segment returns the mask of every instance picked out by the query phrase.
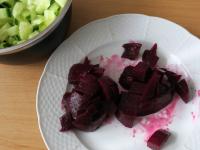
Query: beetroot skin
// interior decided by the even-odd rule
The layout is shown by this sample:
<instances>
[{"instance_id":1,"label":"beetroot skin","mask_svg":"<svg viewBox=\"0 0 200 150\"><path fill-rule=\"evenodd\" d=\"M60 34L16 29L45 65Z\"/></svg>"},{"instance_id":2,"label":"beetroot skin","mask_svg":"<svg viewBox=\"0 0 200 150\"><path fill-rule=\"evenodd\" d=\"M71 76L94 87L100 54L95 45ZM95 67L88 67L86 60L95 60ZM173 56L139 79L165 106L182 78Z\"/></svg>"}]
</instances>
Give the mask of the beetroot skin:
<instances>
[{"instance_id":1,"label":"beetroot skin","mask_svg":"<svg viewBox=\"0 0 200 150\"><path fill-rule=\"evenodd\" d=\"M166 142L170 136L170 133L168 131L160 129L161 130L158 130L154 133L153 134L148 140L147 142L147 146L153 150L160 150L162 147Z\"/></svg>"}]
</instances>

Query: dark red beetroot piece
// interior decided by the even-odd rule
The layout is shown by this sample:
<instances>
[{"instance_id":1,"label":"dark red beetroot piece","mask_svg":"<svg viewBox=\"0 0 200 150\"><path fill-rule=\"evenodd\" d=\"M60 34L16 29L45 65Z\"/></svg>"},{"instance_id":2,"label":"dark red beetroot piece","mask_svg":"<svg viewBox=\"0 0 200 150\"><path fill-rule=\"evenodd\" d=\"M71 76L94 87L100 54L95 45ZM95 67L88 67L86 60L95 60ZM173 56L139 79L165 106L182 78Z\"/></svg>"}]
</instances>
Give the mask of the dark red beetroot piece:
<instances>
[{"instance_id":1,"label":"dark red beetroot piece","mask_svg":"<svg viewBox=\"0 0 200 150\"><path fill-rule=\"evenodd\" d=\"M78 83L75 87L75 91L79 91L78 92L89 97L95 96L100 90L100 86L96 77L92 75L88 74L84 76L81 76L80 78L79 85Z\"/></svg>"},{"instance_id":2,"label":"dark red beetroot piece","mask_svg":"<svg viewBox=\"0 0 200 150\"><path fill-rule=\"evenodd\" d=\"M161 130L158 130L155 132L153 134L148 140L147 142L147 146L153 150L160 150L166 142L170 136L170 133L168 131L160 129Z\"/></svg>"},{"instance_id":3,"label":"dark red beetroot piece","mask_svg":"<svg viewBox=\"0 0 200 150\"><path fill-rule=\"evenodd\" d=\"M129 89L131 85L134 80L134 78L133 73L134 75L133 68L135 67L131 66L127 66L124 70L119 79L119 82L120 84L123 88L128 90Z\"/></svg>"},{"instance_id":4,"label":"dark red beetroot piece","mask_svg":"<svg viewBox=\"0 0 200 150\"><path fill-rule=\"evenodd\" d=\"M114 101L115 105L118 101L119 97L119 92L118 85L110 78L106 76L104 76L100 78L99 79L98 81L100 85L103 92L105 99L109 102L107 103L111 103L111 105Z\"/></svg>"},{"instance_id":5,"label":"dark red beetroot piece","mask_svg":"<svg viewBox=\"0 0 200 150\"><path fill-rule=\"evenodd\" d=\"M135 60L139 55L140 50L142 46L142 44L133 42L125 44L124 43L123 47L125 50L123 54L122 53L122 58L127 58L131 60Z\"/></svg>"},{"instance_id":6,"label":"dark red beetroot piece","mask_svg":"<svg viewBox=\"0 0 200 150\"><path fill-rule=\"evenodd\" d=\"M144 82L150 77L151 73L151 69L147 64L143 62L139 62L133 69L133 75L135 79L139 81Z\"/></svg>"},{"instance_id":7,"label":"dark red beetroot piece","mask_svg":"<svg viewBox=\"0 0 200 150\"><path fill-rule=\"evenodd\" d=\"M119 97L119 92L117 84L111 79L109 77L103 76L104 69L99 67L99 65L94 65L90 64L90 60L86 57L86 58L83 64L76 64L71 67L69 75L69 82L75 85L72 92L66 92L63 97L62 102L62 107L65 111L65 115L60 118L62 128L61 131L68 131L71 127L76 128L85 131L93 131L99 127L102 123L108 114L111 110L111 106L114 107L116 102Z\"/></svg>"},{"instance_id":8,"label":"dark red beetroot piece","mask_svg":"<svg viewBox=\"0 0 200 150\"><path fill-rule=\"evenodd\" d=\"M177 83L176 87L176 91L185 103L188 103L190 99L189 98L189 89L187 83L185 79L182 79L181 81Z\"/></svg>"},{"instance_id":9,"label":"dark red beetroot piece","mask_svg":"<svg viewBox=\"0 0 200 150\"><path fill-rule=\"evenodd\" d=\"M134 121L135 117L136 116L127 114L120 110L119 109L116 113L116 116L117 118L125 127L132 128L133 126Z\"/></svg>"},{"instance_id":10,"label":"dark red beetroot piece","mask_svg":"<svg viewBox=\"0 0 200 150\"><path fill-rule=\"evenodd\" d=\"M155 67L159 59L159 57L157 55L157 44L154 44L152 48L150 49L152 50L145 50L142 57L143 62L144 62L153 68Z\"/></svg>"},{"instance_id":11,"label":"dark red beetroot piece","mask_svg":"<svg viewBox=\"0 0 200 150\"><path fill-rule=\"evenodd\" d=\"M60 121L62 128L59 130L62 132L70 130L72 127L72 118L70 113L65 113L61 118L60 116Z\"/></svg>"},{"instance_id":12,"label":"dark red beetroot piece","mask_svg":"<svg viewBox=\"0 0 200 150\"><path fill-rule=\"evenodd\" d=\"M87 74L91 74L97 77L101 77L103 75L104 69L99 67L99 65L94 65L90 64L90 60L86 57L84 63L82 64L83 63L74 64L70 69L68 77L68 80L70 84L78 84L80 80L81 76L83 76Z\"/></svg>"}]
</instances>

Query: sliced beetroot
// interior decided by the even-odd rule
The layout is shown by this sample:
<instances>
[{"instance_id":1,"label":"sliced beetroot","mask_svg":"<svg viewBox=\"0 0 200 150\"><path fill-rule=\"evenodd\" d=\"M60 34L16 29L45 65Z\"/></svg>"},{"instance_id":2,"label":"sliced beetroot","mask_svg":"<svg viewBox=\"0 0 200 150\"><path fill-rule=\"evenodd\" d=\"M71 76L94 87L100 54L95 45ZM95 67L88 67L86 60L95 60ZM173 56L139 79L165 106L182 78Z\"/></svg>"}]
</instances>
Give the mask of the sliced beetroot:
<instances>
[{"instance_id":1,"label":"sliced beetroot","mask_svg":"<svg viewBox=\"0 0 200 150\"><path fill-rule=\"evenodd\" d=\"M156 90L156 94L155 97L158 97L168 92L170 88L170 87L167 86L161 83L160 82L157 86Z\"/></svg>"},{"instance_id":2,"label":"sliced beetroot","mask_svg":"<svg viewBox=\"0 0 200 150\"><path fill-rule=\"evenodd\" d=\"M162 73L161 75L160 72L156 71L154 71L151 77L143 90L144 90L143 93L143 98L144 100L147 99L155 97L156 93L157 87L158 86L160 81L162 77Z\"/></svg>"},{"instance_id":3,"label":"sliced beetroot","mask_svg":"<svg viewBox=\"0 0 200 150\"><path fill-rule=\"evenodd\" d=\"M173 72L166 70L166 73L165 73L168 78L168 79L171 84L175 84L180 80L181 76L182 75L179 75Z\"/></svg>"},{"instance_id":4,"label":"sliced beetroot","mask_svg":"<svg viewBox=\"0 0 200 150\"><path fill-rule=\"evenodd\" d=\"M119 91L117 83L115 83L112 79L107 76L104 76L100 78L99 79L98 81L102 89L104 95L107 101L112 103L112 102L116 103L118 101L119 95Z\"/></svg>"},{"instance_id":5,"label":"sliced beetroot","mask_svg":"<svg viewBox=\"0 0 200 150\"><path fill-rule=\"evenodd\" d=\"M60 131L63 132L70 130L72 127L72 117L70 113L66 113L61 117L60 118L61 127Z\"/></svg>"},{"instance_id":6,"label":"sliced beetroot","mask_svg":"<svg viewBox=\"0 0 200 150\"><path fill-rule=\"evenodd\" d=\"M139 102L137 108L138 106L137 112L137 116L144 116L155 113L166 107L169 103L170 104L173 99L173 92L170 91L166 93L161 96L157 97L153 99Z\"/></svg>"},{"instance_id":7,"label":"sliced beetroot","mask_svg":"<svg viewBox=\"0 0 200 150\"><path fill-rule=\"evenodd\" d=\"M86 64L82 64L78 63L80 64L74 64L70 69L68 77L68 80L70 84L78 84L80 80L81 76L88 74L93 67L92 65Z\"/></svg>"},{"instance_id":8,"label":"sliced beetroot","mask_svg":"<svg viewBox=\"0 0 200 150\"><path fill-rule=\"evenodd\" d=\"M143 95L145 87L146 87L146 83L145 83L134 81L131 85L130 90L129 88L129 92L140 95Z\"/></svg>"},{"instance_id":9,"label":"sliced beetroot","mask_svg":"<svg viewBox=\"0 0 200 150\"><path fill-rule=\"evenodd\" d=\"M133 94L134 93L123 92L121 97L118 109L122 111L124 113L132 116L136 116L138 111L138 105L142 98L142 96L141 95Z\"/></svg>"},{"instance_id":10,"label":"sliced beetroot","mask_svg":"<svg viewBox=\"0 0 200 150\"><path fill-rule=\"evenodd\" d=\"M120 110L119 109L116 113L116 116L119 121L126 127L131 128L133 127L134 119L135 121L135 116L126 114L122 111Z\"/></svg>"},{"instance_id":11,"label":"sliced beetroot","mask_svg":"<svg viewBox=\"0 0 200 150\"><path fill-rule=\"evenodd\" d=\"M166 142L170 136L171 135L170 132L169 132L166 130L161 129L159 130L158 130L155 132L153 134L148 140L147 142L147 146L153 150L160 150Z\"/></svg>"},{"instance_id":12,"label":"sliced beetroot","mask_svg":"<svg viewBox=\"0 0 200 150\"><path fill-rule=\"evenodd\" d=\"M155 67L159 59L159 57L157 55L157 44L154 44L152 48L150 49L152 50L145 50L142 57L143 62L145 62L145 63L153 68Z\"/></svg>"},{"instance_id":13,"label":"sliced beetroot","mask_svg":"<svg viewBox=\"0 0 200 150\"><path fill-rule=\"evenodd\" d=\"M90 64L90 60L86 57L83 63L74 64L70 69L68 77L68 80L70 84L75 84L75 85L79 83L81 77L88 74L91 74L98 78L102 76L104 72L104 69L99 67L99 64L95 65Z\"/></svg>"},{"instance_id":14,"label":"sliced beetroot","mask_svg":"<svg viewBox=\"0 0 200 150\"><path fill-rule=\"evenodd\" d=\"M189 90L188 85L185 79L183 79L179 82L178 82L175 89L176 89L176 91L185 103L188 103L190 99L189 98Z\"/></svg>"},{"instance_id":15,"label":"sliced beetroot","mask_svg":"<svg viewBox=\"0 0 200 150\"><path fill-rule=\"evenodd\" d=\"M136 80L141 81L143 82L147 80L151 74L151 69L147 64L143 62L139 62L133 69L133 75Z\"/></svg>"},{"instance_id":16,"label":"sliced beetroot","mask_svg":"<svg viewBox=\"0 0 200 150\"><path fill-rule=\"evenodd\" d=\"M81 76L80 79L79 84L77 84L76 88L75 86L75 91L79 91L78 92L83 94L84 95L88 96L88 98L89 98L97 94L100 90L100 86L98 82L96 77L92 75L88 74L84 76Z\"/></svg>"},{"instance_id":17,"label":"sliced beetroot","mask_svg":"<svg viewBox=\"0 0 200 150\"><path fill-rule=\"evenodd\" d=\"M102 103L102 100L98 98L94 101L96 101L96 103L89 105L85 110L77 119L72 122L73 126L77 128L78 129L85 131L93 131L99 127L101 125L105 118L107 114L107 111L104 103Z\"/></svg>"},{"instance_id":18,"label":"sliced beetroot","mask_svg":"<svg viewBox=\"0 0 200 150\"><path fill-rule=\"evenodd\" d=\"M122 53L122 58L127 58L131 60L135 60L139 55L140 50L142 46L142 44L133 42L125 44L124 43L123 47L125 50L123 54Z\"/></svg>"},{"instance_id":19,"label":"sliced beetroot","mask_svg":"<svg viewBox=\"0 0 200 150\"><path fill-rule=\"evenodd\" d=\"M134 75L133 68L135 67L131 66L127 66L124 70L119 79L119 82L121 86L125 89L129 89L131 85L134 80L134 76L132 75Z\"/></svg>"}]
</instances>

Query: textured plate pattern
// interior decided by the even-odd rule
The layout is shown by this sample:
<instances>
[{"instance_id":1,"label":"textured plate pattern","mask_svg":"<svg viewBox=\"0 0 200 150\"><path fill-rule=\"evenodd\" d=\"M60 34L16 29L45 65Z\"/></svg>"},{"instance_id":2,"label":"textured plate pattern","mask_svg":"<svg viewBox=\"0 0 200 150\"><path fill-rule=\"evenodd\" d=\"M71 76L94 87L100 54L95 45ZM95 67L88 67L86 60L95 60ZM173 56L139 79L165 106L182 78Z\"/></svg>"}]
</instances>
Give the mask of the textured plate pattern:
<instances>
[{"instance_id":1,"label":"textured plate pattern","mask_svg":"<svg viewBox=\"0 0 200 150\"><path fill-rule=\"evenodd\" d=\"M161 18L153 17L137 14L125 14L110 17L108 18L95 21L83 27L77 31L58 48L49 59L39 83L37 95L37 110L39 127L46 145L51 150L86 150L87 148L80 142L75 133L71 132L65 133L64 134L59 132L60 127L59 118L62 113L60 106L62 96L66 88L68 71L72 64L79 62L81 59L93 50L105 44L116 41L123 40L131 40L133 39L145 41L151 43L156 41L161 49L167 47L169 52L175 54L184 64L184 65L192 75L193 79L197 88L199 88L200 82L200 70L199 66L200 60L199 58L200 54L200 40L198 39L183 28L176 24ZM165 148L168 150L174 149L175 150L195 150L200 149L199 140L200 142L200 120L196 121L195 127L188 122L184 122L182 118L182 123L186 123L184 127L193 128L193 132L189 133L187 137L182 137L182 143L178 143ZM135 150L141 150L140 146L137 145ZM179 130L178 126L173 128L175 130Z\"/></svg>"}]
</instances>

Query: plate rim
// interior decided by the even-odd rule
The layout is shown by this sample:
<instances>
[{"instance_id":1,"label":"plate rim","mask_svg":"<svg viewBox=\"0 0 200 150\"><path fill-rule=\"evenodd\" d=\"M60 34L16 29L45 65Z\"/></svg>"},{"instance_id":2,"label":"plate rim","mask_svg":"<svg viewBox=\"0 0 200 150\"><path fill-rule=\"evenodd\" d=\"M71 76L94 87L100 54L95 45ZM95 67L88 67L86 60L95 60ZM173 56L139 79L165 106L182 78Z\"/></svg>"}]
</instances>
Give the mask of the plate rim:
<instances>
[{"instance_id":1,"label":"plate rim","mask_svg":"<svg viewBox=\"0 0 200 150\"><path fill-rule=\"evenodd\" d=\"M156 16L147 15L138 13L121 13L123 14L118 14L102 18L94 20L82 26L75 31L66 39L59 45L59 47L55 49L55 50L50 56L46 62L46 63L43 70L39 80L38 82L36 94L36 106L37 121L39 130L42 137L42 139L47 149L50 150L50 149L44 136L44 134L42 130L40 121L41 119L39 111L39 94L41 86L41 84L47 70L47 65L48 67L49 63L55 54L57 50L60 46L73 36L75 34L76 34L81 31L89 25L94 23L101 22L117 17L122 17L128 15L138 16L143 17L155 18L161 20L166 21L178 27L189 34L190 36L199 40L200 42L200 39L195 35L189 31L189 30L182 26L168 19Z\"/></svg>"}]
</instances>

